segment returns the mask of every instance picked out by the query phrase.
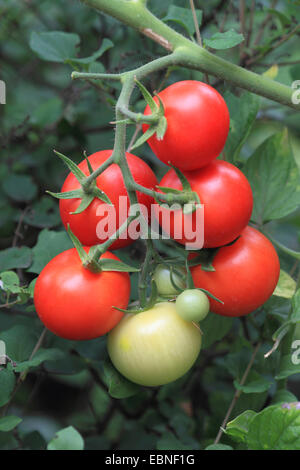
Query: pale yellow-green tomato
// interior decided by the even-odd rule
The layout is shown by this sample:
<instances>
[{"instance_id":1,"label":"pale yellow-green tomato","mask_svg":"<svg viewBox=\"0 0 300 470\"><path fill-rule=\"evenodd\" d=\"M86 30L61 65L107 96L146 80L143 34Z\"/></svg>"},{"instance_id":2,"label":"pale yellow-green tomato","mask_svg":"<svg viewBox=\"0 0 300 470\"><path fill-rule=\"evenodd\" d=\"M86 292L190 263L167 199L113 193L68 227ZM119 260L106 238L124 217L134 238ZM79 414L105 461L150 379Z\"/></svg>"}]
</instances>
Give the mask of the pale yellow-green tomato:
<instances>
[{"instance_id":1,"label":"pale yellow-green tomato","mask_svg":"<svg viewBox=\"0 0 300 470\"><path fill-rule=\"evenodd\" d=\"M201 346L201 332L197 324L182 319L177 313L174 303L168 302L160 302L149 310L136 314L126 314L113 330L108 334L108 351L111 361L119 372L132 382L146 386L159 386L176 380L188 372L195 362L199 354Z\"/></svg>"}]
</instances>

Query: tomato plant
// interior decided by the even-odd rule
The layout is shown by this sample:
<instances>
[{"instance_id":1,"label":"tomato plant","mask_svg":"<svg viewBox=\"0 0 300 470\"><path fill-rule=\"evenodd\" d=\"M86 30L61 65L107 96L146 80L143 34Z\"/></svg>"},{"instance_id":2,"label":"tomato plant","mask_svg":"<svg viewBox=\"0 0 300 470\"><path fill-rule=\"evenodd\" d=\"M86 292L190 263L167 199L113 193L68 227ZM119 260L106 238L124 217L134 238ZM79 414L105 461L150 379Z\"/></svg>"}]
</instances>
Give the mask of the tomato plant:
<instances>
[{"instance_id":1,"label":"tomato plant","mask_svg":"<svg viewBox=\"0 0 300 470\"><path fill-rule=\"evenodd\" d=\"M230 121L228 108L223 98L217 90L205 83L193 80L178 81L157 94L163 103L167 126L164 137L160 140L154 135L148 139L148 143L156 156L166 164L170 163L182 170L194 170L205 166L220 155L224 147L229 130ZM144 112L147 116L152 112L148 104ZM148 126L144 124L142 129L147 132ZM156 104L159 98L154 97Z\"/></svg>"},{"instance_id":2,"label":"tomato plant","mask_svg":"<svg viewBox=\"0 0 300 470\"><path fill-rule=\"evenodd\" d=\"M253 227L248 226L242 232L239 238L234 243L229 246L221 247L213 258L213 263L214 271L206 271L202 269L201 264L191 268L192 276L196 287L206 289L224 303L222 303L210 298L211 310L215 313L226 316L241 316L249 314L264 304L272 294L278 282L280 270L279 258L275 249L269 240L261 233Z\"/></svg>"},{"instance_id":3,"label":"tomato plant","mask_svg":"<svg viewBox=\"0 0 300 470\"><path fill-rule=\"evenodd\" d=\"M173 303L161 302L148 310L135 315L127 314L111 332L108 336L108 349L109 355L115 367L126 377L133 382L146 386L157 386L169 383L181 377L192 367L198 356L201 346L201 334L199 329L193 324L182 319L177 313Z\"/></svg>"},{"instance_id":4,"label":"tomato plant","mask_svg":"<svg viewBox=\"0 0 300 470\"><path fill-rule=\"evenodd\" d=\"M130 293L130 282L128 273L112 271L94 273L83 266L76 249L72 248L59 254L48 263L39 275L36 282L34 292L34 302L37 314L45 326L58 336L71 340L88 340L104 335L118 323L123 315L116 307L123 309L127 307ZM101 258L119 260L114 254L107 252Z\"/></svg>"},{"instance_id":5,"label":"tomato plant","mask_svg":"<svg viewBox=\"0 0 300 470\"><path fill-rule=\"evenodd\" d=\"M202 291L198 289L187 289L180 293L176 299L175 307L177 312L184 320L198 322L202 321L206 317L209 312L210 307L210 303L208 298L206 294Z\"/></svg>"},{"instance_id":6,"label":"tomato plant","mask_svg":"<svg viewBox=\"0 0 300 470\"><path fill-rule=\"evenodd\" d=\"M248 224L251 216L253 204L253 197L251 187L245 175L235 166L225 161L217 160L203 168L192 172L184 172L193 192L196 192L204 209L204 215L203 226L199 226L196 213L192 214L183 214L182 210L170 210L162 206L157 206L157 216L163 229L179 242L185 244L194 240L193 232L204 231L204 247L208 248L221 246L232 242ZM160 182L159 186L181 190L183 185L175 172L172 168L166 174ZM186 228L191 226L191 235Z\"/></svg>"},{"instance_id":7,"label":"tomato plant","mask_svg":"<svg viewBox=\"0 0 300 470\"><path fill-rule=\"evenodd\" d=\"M112 204L107 203L95 197L88 207L82 212L75 214L74 213L82 201L77 198L65 199L60 199L60 215L65 228L69 225L73 233L80 240L83 245L89 246L104 242L125 222L128 216L130 204L126 188L120 168L117 164L113 164L100 174L96 180L97 187L106 194ZM157 179L150 167L141 159L133 154L127 153L126 158L134 179L141 184L150 189L154 188L157 183ZM88 159L93 169L97 169L102 164L110 157L112 150L102 150L90 155ZM80 188L80 184L73 173L69 173L62 187L62 193L72 191ZM134 242L126 232L122 234L122 238L117 239L110 249L118 249ZM142 193L138 193L138 202L146 208L148 214L150 214L150 207L153 200L150 196ZM89 174L87 162L88 161L84 160L77 166L87 175Z\"/></svg>"}]
</instances>

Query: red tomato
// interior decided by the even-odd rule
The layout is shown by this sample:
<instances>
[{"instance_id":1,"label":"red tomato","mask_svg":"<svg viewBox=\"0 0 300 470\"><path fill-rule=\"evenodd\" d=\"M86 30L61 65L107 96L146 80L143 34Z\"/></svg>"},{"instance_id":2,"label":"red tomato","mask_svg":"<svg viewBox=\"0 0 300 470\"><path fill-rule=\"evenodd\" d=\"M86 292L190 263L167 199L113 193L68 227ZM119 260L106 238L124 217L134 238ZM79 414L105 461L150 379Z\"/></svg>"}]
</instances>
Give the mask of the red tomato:
<instances>
[{"instance_id":1,"label":"red tomato","mask_svg":"<svg viewBox=\"0 0 300 470\"><path fill-rule=\"evenodd\" d=\"M217 160L203 168L190 172L183 172L190 184L192 190L198 194L200 201L204 208L204 247L208 248L222 246L233 241L247 225L251 216L253 205L253 197L250 185L244 174L235 166L225 161ZM199 233L203 228L199 226L195 213L191 215L183 215L182 210L173 211L157 206L156 213L160 223L165 232L182 244L193 241L193 237L189 239L187 227L190 218L193 233ZM160 186L182 190L182 185L173 168L161 179Z\"/></svg>"},{"instance_id":2,"label":"red tomato","mask_svg":"<svg viewBox=\"0 0 300 470\"><path fill-rule=\"evenodd\" d=\"M83 245L90 246L102 243L108 239L125 221L128 215L130 205L128 196L121 171L117 164L113 164L97 178L97 185L108 197L114 206L109 206L105 203L96 197L81 214L70 214L78 208L81 201L79 198L67 199L60 199L59 203L61 219L66 229L69 223L71 230ZM128 164L133 176L134 180L145 187L153 189L157 185L157 180L155 175L149 166L141 159L133 154L127 153L126 156ZM95 153L88 157L93 170L97 169L100 165L108 159L113 150L104 150ZM81 188L80 184L71 172L67 177L64 183L61 191L65 192ZM129 245L133 240L129 237L127 232L125 232L125 238L120 238L113 243L110 249L114 250ZM153 199L145 194L138 193L138 199L139 203L145 206L149 213ZM83 160L78 166L87 176L89 173L86 160ZM113 211L107 213L106 208ZM108 220L108 224L103 223ZM100 225L102 220L103 226Z\"/></svg>"},{"instance_id":3,"label":"red tomato","mask_svg":"<svg viewBox=\"0 0 300 470\"><path fill-rule=\"evenodd\" d=\"M123 313L113 307L127 309L130 293L130 281L129 274L125 272L105 271L95 274L83 266L76 249L72 248L63 252L52 259L39 274L34 288L34 302L37 313L44 325L56 335L69 340L89 340L104 335L114 327L123 317ZM114 254L107 252L100 257L119 260Z\"/></svg>"},{"instance_id":4,"label":"red tomato","mask_svg":"<svg viewBox=\"0 0 300 470\"><path fill-rule=\"evenodd\" d=\"M227 106L222 96L212 87L202 82L191 80L187 80L172 84L158 94L163 103L167 122L167 129L162 140L158 140L155 134L148 139L148 143L153 151L160 160L167 164L170 162L176 167L183 170L193 170L203 167L219 156L223 149L229 132L230 118ZM152 113L148 104L144 112L145 116ZM143 124L143 133L150 126ZM154 100L158 103L156 96Z\"/></svg>"},{"instance_id":5,"label":"red tomato","mask_svg":"<svg viewBox=\"0 0 300 470\"><path fill-rule=\"evenodd\" d=\"M213 260L213 265L216 271L203 271L200 264L191 268L192 276L196 287L205 289L225 303L223 305L209 297L211 311L220 315L234 317L244 316L252 312L265 303L272 294L278 282L280 271L280 266L277 253L271 242L261 233L248 225L243 231L239 239L231 245L220 248Z\"/></svg>"}]
</instances>

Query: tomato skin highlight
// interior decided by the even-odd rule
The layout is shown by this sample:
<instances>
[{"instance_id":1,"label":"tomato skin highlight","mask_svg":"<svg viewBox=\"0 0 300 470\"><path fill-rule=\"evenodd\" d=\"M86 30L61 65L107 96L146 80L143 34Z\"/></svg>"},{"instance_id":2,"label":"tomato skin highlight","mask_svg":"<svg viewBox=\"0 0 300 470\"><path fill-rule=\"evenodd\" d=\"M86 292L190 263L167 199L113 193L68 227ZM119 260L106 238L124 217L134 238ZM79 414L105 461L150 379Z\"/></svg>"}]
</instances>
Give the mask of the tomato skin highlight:
<instances>
[{"instance_id":1,"label":"tomato skin highlight","mask_svg":"<svg viewBox=\"0 0 300 470\"><path fill-rule=\"evenodd\" d=\"M184 320L177 314L174 303L162 302L148 310L137 314L126 314L119 324L109 333L107 346L109 355L112 362L122 375L133 382L145 386L159 386L176 380L184 375L194 364L199 354L201 346L201 333L198 327L192 323Z\"/></svg>"},{"instance_id":2,"label":"tomato skin highlight","mask_svg":"<svg viewBox=\"0 0 300 470\"><path fill-rule=\"evenodd\" d=\"M80 206L81 199L77 198L59 200L60 215L65 229L70 225L71 230L84 246L91 246L105 242L126 219L128 215L130 206L127 192L121 171L117 164L113 164L100 175L96 179L97 185L109 198L115 208L116 214L116 224L113 215L99 214L99 209L103 208L105 203L96 197L89 206L81 214L71 214ZM155 175L147 163L138 157L130 153L126 153L127 162L132 173L134 180L145 187L152 189L157 185L157 180ZM110 157L112 150L103 150L90 155L88 158L94 170L96 169ZM65 192L81 188L80 184L73 174L69 173L62 187L61 192ZM108 217L111 222L111 233L101 239L97 237L97 225ZM111 245L110 250L114 250L127 246L133 242L126 231L126 238L119 238ZM137 192L138 202L146 207L149 215L151 205L153 201L152 197L139 192ZM77 166L87 175L89 175L88 167L85 159ZM122 203L119 196L123 196Z\"/></svg>"},{"instance_id":3,"label":"tomato skin highlight","mask_svg":"<svg viewBox=\"0 0 300 470\"><path fill-rule=\"evenodd\" d=\"M167 129L162 140L158 140L155 134L149 138L147 142L156 156L166 164L171 163L179 169L189 171L203 167L219 156L223 149L229 132L230 118L228 109L225 101L218 91L209 85L195 80L185 80L173 84L166 88L158 94L163 103L167 122ZM148 104L144 112L145 116L152 113ZM149 126L145 123L142 128L145 133ZM158 99L154 96L154 100L158 105Z\"/></svg>"},{"instance_id":4,"label":"tomato skin highlight","mask_svg":"<svg viewBox=\"0 0 300 470\"><path fill-rule=\"evenodd\" d=\"M264 304L272 294L278 282L280 271L280 265L277 253L271 242L261 233L252 227L247 226L241 234L240 238L231 245L219 249L213 260L213 265L216 271L207 271L201 270L201 264L191 268L191 271L195 287L202 288L208 291L225 304L222 304L209 297L211 311L220 315L234 317L244 316L252 312Z\"/></svg>"},{"instance_id":5,"label":"tomato skin highlight","mask_svg":"<svg viewBox=\"0 0 300 470\"><path fill-rule=\"evenodd\" d=\"M225 245L236 239L249 222L252 213L253 205L253 196L250 184L244 174L235 166L227 162L220 160L216 160L202 169L191 172L183 172L190 184L192 190L198 194L201 204L204 205L204 248L213 248ZM196 215L183 215L182 210L173 211L170 215L170 229L164 221L164 216L169 210L157 205L155 212L162 228L173 238L181 244L185 244L191 241L185 234L185 227L187 223L188 217L192 217L193 231L203 229L202 227L196 227ZM159 184L162 186L182 190L182 185L173 168L166 173Z\"/></svg>"},{"instance_id":6,"label":"tomato skin highlight","mask_svg":"<svg viewBox=\"0 0 300 470\"><path fill-rule=\"evenodd\" d=\"M71 340L87 340L96 338L105 334L109 331L121 320L123 313L112 307L127 309L130 295L130 280L128 272L105 271L98 273L93 273L83 266L76 249L72 248L61 253L52 259L39 274L34 288L34 302L37 314L44 325L57 336ZM115 260L119 260L114 254L107 252L100 257Z\"/></svg>"}]
</instances>

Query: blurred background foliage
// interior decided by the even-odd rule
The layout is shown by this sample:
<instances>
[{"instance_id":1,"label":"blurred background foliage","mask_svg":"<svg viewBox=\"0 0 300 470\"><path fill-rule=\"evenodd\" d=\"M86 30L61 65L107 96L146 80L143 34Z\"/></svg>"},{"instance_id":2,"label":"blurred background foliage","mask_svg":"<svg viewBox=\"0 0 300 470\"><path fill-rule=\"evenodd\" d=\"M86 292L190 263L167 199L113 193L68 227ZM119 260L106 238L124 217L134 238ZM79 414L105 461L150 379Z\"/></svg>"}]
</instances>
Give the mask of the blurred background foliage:
<instances>
[{"instance_id":1,"label":"blurred background foliage","mask_svg":"<svg viewBox=\"0 0 300 470\"><path fill-rule=\"evenodd\" d=\"M30 286L42 268L56 253L72 246L60 223L57 203L45 191L59 191L68 171L54 153L53 148L79 162L85 150L89 154L101 149L112 149L114 137L114 108L120 84L71 81L71 73L74 68L96 71L118 72L133 68L165 53L161 47L111 18L99 14L77 1L0 0L0 79L5 81L7 89L6 105L0 105L0 272L14 271L19 279L7 281L16 288L1 292L0 339L5 339L9 345L8 355L21 364L27 360L42 331L42 326L35 314L29 292L21 287ZM213 442L234 393L233 380L241 377L251 354L251 343L257 339L257 328L266 329L265 337L269 339L289 307L289 299L280 299L276 304L276 313L266 322L266 313L273 309L271 298L266 308L255 317L257 322L217 318L214 324L207 323L206 345L195 368L181 380L157 390L143 390L137 395L114 386L105 367L105 339L79 343L64 341L47 332L38 362L31 365L25 381L19 387L12 371L6 370L5 389L0 387L0 408L10 406L10 414L20 417L22 422L10 432L0 432L0 449L26 448L43 449L59 429L72 426L83 436L86 449L200 449ZM199 0L194 2L201 15L203 39L210 38L218 31L243 31L247 40L242 46L216 51L218 55L289 85L300 77L299 34L286 39L288 34L300 20L299 1L246 1L245 25L242 26L239 2L216 0L208 2ZM262 98L256 121L243 144L237 162L243 162L270 136L287 127L296 163L300 168L300 113ZM258 411L272 402L276 389L273 378L277 357L276 353L265 363L262 356L273 344L267 339L260 354L256 358L254 375L265 378L259 389L241 395L231 418L248 409ZM291 249L299 250L300 211L296 210L268 225L275 237ZM176 81L186 79L204 80L202 73L180 68L173 69L150 76L144 83L151 91L159 90ZM154 13L183 34L188 34L184 24L169 6L188 7L189 2L182 0L167 1L151 0L148 5ZM148 162L160 178L167 168L156 159L146 144L134 152ZM45 44L41 45L41 32L58 31L78 36L61 39L56 49L49 42L48 61ZM138 266L143 254L143 245L137 242L118 254L125 259L134 259ZM299 263L281 252L281 265L296 279L299 272ZM222 93L231 92L238 96L240 91L210 76L210 83ZM290 377L291 398L300 398L299 373ZM76 58L91 58L85 62L64 60L64 48L73 48ZM138 110L143 110L144 104L137 91L131 104ZM234 112L238 115L248 110L237 99ZM136 129L131 127L128 132L128 145ZM231 439L225 436L222 442L232 445ZM102 47L96 60L90 57ZM135 276L131 298L135 299ZM170 254L166 247L161 251Z\"/></svg>"}]
</instances>

